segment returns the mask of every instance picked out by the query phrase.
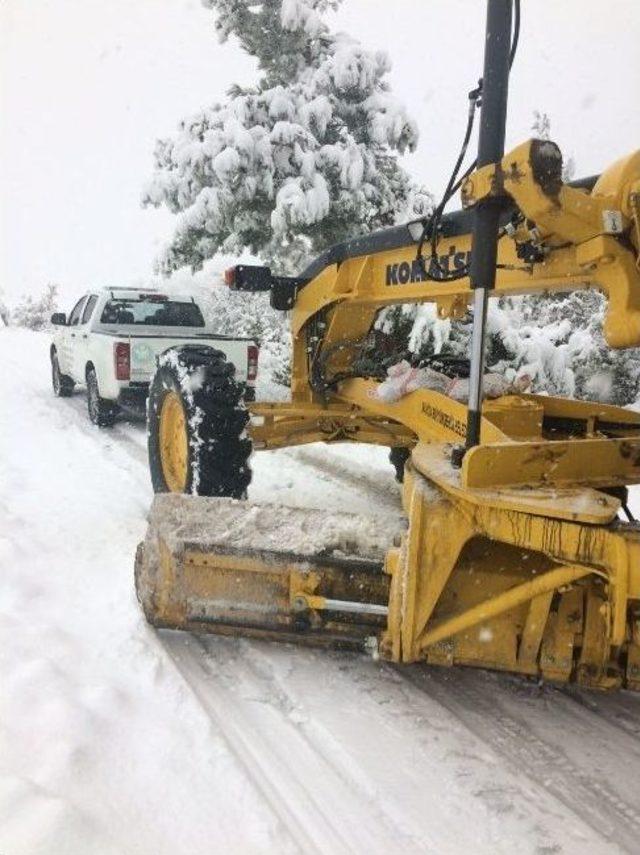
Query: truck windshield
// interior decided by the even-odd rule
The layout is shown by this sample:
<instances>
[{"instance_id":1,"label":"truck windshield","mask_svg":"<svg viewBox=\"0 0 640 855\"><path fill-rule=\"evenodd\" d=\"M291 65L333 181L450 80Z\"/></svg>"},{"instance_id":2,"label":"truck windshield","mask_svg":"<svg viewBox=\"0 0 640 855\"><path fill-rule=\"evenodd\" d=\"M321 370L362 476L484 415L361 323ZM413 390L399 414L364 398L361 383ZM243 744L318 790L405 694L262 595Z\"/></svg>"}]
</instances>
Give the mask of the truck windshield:
<instances>
[{"instance_id":1,"label":"truck windshield","mask_svg":"<svg viewBox=\"0 0 640 855\"><path fill-rule=\"evenodd\" d=\"M174 301L164 298L153 297L137 299L111 299L105 304L101 317L101 323L110 324L185 327L205 327L205 321L199 308L195 303Z\"/></svg>"}]
</instances>

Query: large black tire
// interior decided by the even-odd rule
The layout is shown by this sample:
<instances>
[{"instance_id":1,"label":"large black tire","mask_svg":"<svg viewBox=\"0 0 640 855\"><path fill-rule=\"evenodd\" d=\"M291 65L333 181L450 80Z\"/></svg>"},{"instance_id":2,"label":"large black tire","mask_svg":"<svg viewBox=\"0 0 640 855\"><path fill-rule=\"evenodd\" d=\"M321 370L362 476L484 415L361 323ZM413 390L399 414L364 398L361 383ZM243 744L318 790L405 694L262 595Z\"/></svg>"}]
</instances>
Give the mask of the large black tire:
<instances>
[{"instance_id":1,"label":"large black tire","mask_svg":"<svg viewBox=\"0 0 640 855\"><path fill-rule=\"evenodd\" d=\"M89 420L95 425L99 427L110 427L114 424L118 410L117 405L112 401L106 400L100 396L97 378L94 367L89 366L86 372L87 400Z\"/></svg>"},{"instance_id":2,"label":"large black tire","mask_svg":"<svg viewBox=\"0 0 640 855\"><path fill-rule=\"evenodd\" d=\"M52 349L51 354L52 386L55 397L70 397L73 393L75 384L71 377L65 375L60 372L58 357L56 351Z\"/></svg>"},{"instance_id":3,"label":"large black tire","mask_svg":"<svg viewBox=\"0 0 640 855\"><path fill-rule=\"evenodd\" d=\"M147 407L149 465L153 488L156 493L181 492L204 496L230 497L240 499L245 497L252 473L248 462L253 446L245 431L250 416L244 404L244 384L235 380L235 368L221 351L202 345L186 345L166 352L159 358L159 366L151 382ZM171 483L171 472L167 475L164 467L168 466L166 450L163 464L161 421L168 396L172 396L173 405L177 397L182 408L186 446L186 476Z\"/></svg>"}]
</instances>

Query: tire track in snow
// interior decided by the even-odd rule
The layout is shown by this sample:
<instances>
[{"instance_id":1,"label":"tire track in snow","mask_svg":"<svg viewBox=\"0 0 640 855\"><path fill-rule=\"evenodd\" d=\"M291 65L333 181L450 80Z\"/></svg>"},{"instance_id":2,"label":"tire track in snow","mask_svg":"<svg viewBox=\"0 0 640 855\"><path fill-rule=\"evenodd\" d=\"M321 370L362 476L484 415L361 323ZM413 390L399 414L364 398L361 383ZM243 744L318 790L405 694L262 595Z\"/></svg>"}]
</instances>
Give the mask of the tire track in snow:
<instances>
[{"instance_id":1,"label":"tire track in snow","mask_svg":"<svg viewBox=\"0 0 640 855\"><path fill-rule=\"evenodd\" d=\"M363 762L363 758L340 730L328 729L324 716L313 716L307 721L308 711L304 714L302 729L304 737L316 751L331 759L332 766L367 809L367 815L378 815L390 834L393 852L439 852L468 849L468 843L455 842L458 832L452 827L453 839L434 827L433 819L421 815L419 823L407 808L407 794L415 785L415 779L409 775L398 790L385 791L382 784ZM384 664L382 668L370 658L321 650L318 655L323 659L319 664L320 678L336 665L343 678L358 685L358 692L388 711L384 729L391 724L400 731L402 740L408 742L410 752L419 751L423 734L418 722L429 719L424 703L424 693L397 675ZM297 708L300 701L306 706L306 696L302 694L295 678L289 686L289 676L280 677L270 648L244 640L240 644L242 662L265 688L269 703L275 703L284 711ZM495 789L485 789L480 781L474 795L483 808L491 813L506 809L503 800L506 792L514 792L512 783L502 780L495 783ZM542 820L535 826L536 841L527 839L537 852L555 851L557 844ZM512 851L505 840L505 826L500 822L498 832L494 831L490 852ZM433 792L427 782L422 778L421 785L435 806L442 794ZM382 731L372 741L372 751L380 750L385 739ZM487 843L480 844L476 838L473 845L480 851L487 851ZM394 753L394 760L402 765L402 758ZM466 730L464 724L456 719L460 729ZM520 802L525 803L526 796L522 792ZM215 645L219 639L212 639L210 644ZM420 762L413 753L418 769ZM444 722L440 727L446 731L447 726ZM457 774L449 769L454 780ZM401 709L393 709L398 702ZM461 791L457 798L465 798ZM345 655L349 657L345 668ZM473 810L480 812L478 804ZM434 725L430 720L427 729Z\"/></svg>"},{"instance_id":2,"label":"tire track in snow","mask_svg":"<svg viewBox=\"0 0 640 855\"><path fill-rule=\"evenodd\" d=\"M55 411L60 414L60 409L54 406L56 402L65 407L71 412L73 423L79 428L95 434L97 440L104 442L108 445L112 442L117 443L132 460L147 467L148 461L146 447L146 428L143 421L118 421L111 427L100 428L91 423L87 414L86 395L81 391L68 398L51 398Z\"/></svg>"},{"instance_id":3,"label":"tire track in snow","mask_svg":"<svg viewBox=\"0 0 640 855\"><path fill-rule=\"evenodd\" d=\"M258 690L255 674L243 675L243 668L236 668L232 677L225 675L222 665L229 667L231 646L220 642L220 661L216 661L204 642L195 635L186 637L177 633L162 633L162 642L178 669L262 796L302 852L332 855L336 853L377 853L426 851L418 848L415 841L408 848L402 845L402 835L396 827L389 829L380 813L368 809L367 796L302 732L293 710L287 707L286 696L280 696L274 706L255 696ZM239 702L236 690L241 682L253 697Z\"/></svg>"},{"instance_id":4,"label":"tire track in snow","mask_svg":"<svg viewBox=\"0 0 640 855\"><path fill-rule=\"evenodd\" d=\"M137 425L130 423L121 423L115 425L112 429L114 438L122 442L123 448L132 460L142 464L148 473L148 455L146 439L146 429L143 428L139 430ZM149 483L151 483L150 476L149 477Z\"/></svg>"},{"instance_id":5,"label":"tire track in snow","mask_svg":"<svg viewBox=\"0 0 640 855\"><path fill-rule=\"evenodd\" d=\"M616 792L607 782L604 776L597 778L598 769L591 774L579 766L557 745L553 745L537 735L526 720L505 710L495 686L478 684L484 674L472 674L460 667L453 676L436 668L403 667L389 666L397 674L432 697L464 723L467 728L493 748L518 770L552 794L561 803L612 844L630 853L636 853L640 831L640 804L632 804ZM635 786L630 792L638 792Z\"/></svg>"},{"instance_id":6,"label":"tire track in snow","mask_svg":"<svg viewBox=\"0 0 640 855\"><path fill-rule=\"evenodd\" d=\"M628 692L612 694L588 693L570 687L558 690L570 705L587 710L593 720L594 716L607 726L624 732L634 739L639 750L640 748L640 696L635 696Z\"/></svg>"},{"instance_id":7,"label":"tire track in snow","mask_svg":"<svg viewBox=\"0 0 640 855\"><path fill-rule=\"evenodd\" d=\"M615 744L615 751L622 754L627 761L634 758L640 766L640 695L627 691L613 691L609 693L595 690L584 689L574 684L567 685L535 682L529 678L503 673L492 672L491 677L495 679L501 690L509 690L508 698L518 696L524 700L519 709L534 717L539 710L552 711L556 723L569 719L572 725L572 732L577 735L588 729L590 737L606 745ZM478 671L474 672L481 680L489 677L489 672Z\"/></svg>"},{"instance_id":8,"label":"tire track in snow","mask_svg":"<svg viewBox=\"0 0 640 855\"><path fill-rule=\"evenodd\" d=\"M314 756L321 757L351 794L356 811L354 815L363 814L362 807L366 808L366 815L378 817L386 833L386 837L375 836L381 851L388 852L388 846L392 844L394 852L408 852L425 851L425 838L424 829L410 828L405 819L400 823L390 814L388 801L380 795L378 785L355 764L347 758L349 746L343 734L334 734L316 720L309 720L306 714L301 714L295 689L279 676L273 655L276 651L273 646L247 639L238 639L237 656L245 673L250 676L250 685L259 689L265 702L274 707L295 725L297 733ZM219 645L219 638L211 638L203 643L211 660L219 659L214 652ZM313 654L322 657L323 665L329 665L333 673L331 654L337 651L313 650ZM352 661L359 661L365 666L363 670L368 670L370 659L356 655ZM228 650L222 653L223 661L228 664ZM361 842L357 840L357 852L361 851ZM366 851L379 851L375 847Z\"/></svg>"},{"instance_id":9,"label":"tire track in snow","mask_svg":"<svg viewBox=\"0 0 640 855\"><path fill-rule=\"evenodd\" d=\"M309 826L318 851L393 853L438 852L453 854L463 850L487 853L511 853L517 845L530 855L564 851L568 853L612 851L601 835L584 823L541 786L504 761L504 757L435 699L400 676L396 670L363 657L220 637L191 638L182 646L182 657L207 657L196 680L214 680L212 690L219 700L218 680L229 693L224 703L254 751L257 745L268 776L267 787L278 805L290 794L297 821ZM326 812L344 827L350 846L338 844L317 834L318 823L324 823L324 812L308 814L308 803L299 805L299 782L288 766L274 782L270 749L280 757L283 752ZM362 825L370 826L376 819L376 846L362 837ZM323 757L325 772L318 775L313 764ZM255 752L248 754L248 772L256 766ZM335 798L348 819L335 812ZM559 823L567 823L566 829L559 833ZM471 830L479 821L483 831Z\"/></svg>"}]
</instances>

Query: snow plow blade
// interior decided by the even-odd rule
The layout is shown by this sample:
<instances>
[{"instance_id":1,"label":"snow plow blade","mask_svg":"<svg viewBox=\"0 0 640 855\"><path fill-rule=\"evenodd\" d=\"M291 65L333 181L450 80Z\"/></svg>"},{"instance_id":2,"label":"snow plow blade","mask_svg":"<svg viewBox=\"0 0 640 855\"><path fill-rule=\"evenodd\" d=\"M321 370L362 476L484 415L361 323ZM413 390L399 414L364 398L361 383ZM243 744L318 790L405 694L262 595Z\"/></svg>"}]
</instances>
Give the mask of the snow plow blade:
<instances>
[{"instance_id":1,"label":"snow plow blade","mask_svg":"<svg viewBox=\"0 0 640 855\"><path fill-rule=\"evenodd\" d=\"M383 571L384 554L389 543L389 523L349 514L332 514L317 510L255 504L223 498L207 498L173 494L157 495L152 506L146 540L138 546L135 570L136 592L149 623L157 627L275 639L335 647L364 647L385 628L390 579Z\"/></svg>"}]
</instances>

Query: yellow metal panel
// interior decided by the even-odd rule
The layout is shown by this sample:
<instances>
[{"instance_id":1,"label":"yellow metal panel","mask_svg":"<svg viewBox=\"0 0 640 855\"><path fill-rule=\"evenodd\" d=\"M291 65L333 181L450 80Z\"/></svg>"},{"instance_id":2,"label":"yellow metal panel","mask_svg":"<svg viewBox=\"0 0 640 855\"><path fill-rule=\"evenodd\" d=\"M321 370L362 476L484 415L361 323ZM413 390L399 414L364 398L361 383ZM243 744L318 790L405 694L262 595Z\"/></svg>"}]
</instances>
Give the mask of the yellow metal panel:
<instances>
[{"instance_id":1,"label":"yellow metal panel","mask_svg":"<svg viewBox=\"0 0 640 855\"><path fill-rule=\"evenodd\" d=\"M631 154L617 160L600 175L592 191L592 196L606 196L611 197L614 207L620 209L625 216L631 216L631 195L640 175L640 151L636 151Z\"/></svg>"},{"instance_id":2,"label":"yellow metal panel","mask_svg":"<svg viewBox=\"0 0 640 855\"><path fill-rule=\"evenodd\" d=\"M610 439L587 439L563 441L548 441L536 443L498 443L472 448L465 456L462 468L462 485L473 488L496 487L518 485L538 486L548 484L563 486L570 484L580 484L596 486L612 486L618 484L631 484L640 482L640 438Z\"/></svg>"},{"instance_id":3,"label":"yellow metal panel","mask_svg":"<svg viewBox=\"0 0 640 855\"><path fill-rule=\"evenodd\" d=\"M381 652L399 661L413 661L423 657L436 664L463 663L543 675L552 680L575 679L583 684L604 688L616 685L622 677L610 671L623 665L630 636L628 617L632 597L638 598L640 571L638 532L632 527L592 526L473 504L467 491L458 496L446 489L452 507L445 517L441 517L442 496L425 485L422 478L409 466L405 474L404 505L411 509L411 525L400 551L394 550L388 624ZM442 546L442 555L451 553L456 566L438 564L437 543ZM451 550L452 538L457 536L467 544L459 555L459 543ZM444 578L446 583L430 590L429 586ZM424 607L426 627L419 614ZM423 551L414 549L421 540ZM581 604L587 596L586 613Z\"/></svg>"},{"instance_id":4,"label":"yellow metal panel","mask_svg":"<svg viewBox=\"0 0 640 855\"><path fill-rule=\"evenodd\" d=\"M636 691L640 691L640 645L631 642L628 649L626 675L628 688Z\"/></svg>"},{"instance_id":5,"label":"yellow metal panel","mask_svg":"<svg viewBox=\"0 0 640 855\"><path fill-rule=\"evenodd\" d=\"M445 489L454 496L478 508L497 509L566 520L605 524L614 519L620 507L620 501L612 496L608 496L587 487L575 487L559 488L552 486L533 489L526 487L508 487L488 489L472 488L463 486L461 470L451 466L451 446L420 443L412 451L411 460L419 472Z\"/></svg>"},{"instance_id":6,"label":"yellow metal panel","mask_svg":"<svg viewBox=\"0 0 640 855\"><path fill-rule=\"evenodd\" d=\"M419 439L426 441L441 442L460 442L466 435L467 410L465 405L437 392L430 390L417 390L392 403L385 402L376 397L377 381L355 378L340 383L335 397L345 402L350 401L356 404L364 411L369 411L378 416L387 416L405 425L413 431ZM483 442L498 442L506 439L505 435L487 419L483 419L481 435Z\"/></svg>"},{"instance_id":7,"label":"yellow metal panel","mask_svg":"<svg viewBox=\"0 0 640 855\"><path fill-rule=\"evenodd\" d=\"M575 637L582 627L582 603L585 591L580 587L576 587L562 594L557 612L550 614L542 645L540 656L540 669L544 679L565 681L570 677L573 667L573 658Z\"/></svg>"},{"instance_id":8,"label":"yellow metal panel","mask_svg":"<svg viewBox=\"0 0 640 855\"><path fill-rule=\"evenodd\" d=\"M591 570L587 567L570 565L551 570L502 594L498 595L427 631L420 637L420 647L423 651L429 646L469 628L525 603L532 599L589 574Z\"/></svg>"},{"instance_id":9,"label":"yellow metal panel","mask_svg":"<svg viewBox=\"0 0 640 855\"><path fill-rule=\"evenodd\" d=\"M531 599L528 612L519 647L517 663L519 668L535 670L541 643L548 617L554 591L550 590Z\"/></svg>"},{"instance_id":10,"label":"yellow metal panel","mask_svg":"<svg viewBox=\"0 0 640 855\"><path fill-rule=\"evenodd\" d=\"M541 438L544 408L540 402L533 400L528 396L515 396L511 395L483 401L482 415L509 438L520 440Z\"/></svg>"},{"instance_id":11,"label":"yellow metal panel","mask_svg":"<svg viewBox=\"0 0 640 855\"><path fill-rule=\"evenodd\" d=\"M601 684L609 652L609 628L610 610L603 588L596 589L591 588L587 591L585 617L580 659L578 667L580 682L586 685L596 686Z\"/></svg>"},{"instance_id":12,"label":"yellow metal panel","mask_svg":"<svg viewBox=\"0 0 640 855\"><path fill-rule=\"evenodd\" d=\"M586 420L590 418L596 418L602 421L623 424L628 424L630 429L634 428L640 431L640 417L638 413L621 407L603 403L562 398L554 396L529 394L523 397L528 401L532 401L542 408L545 416L573 418Z\"/></svg>"}]
</instances>

